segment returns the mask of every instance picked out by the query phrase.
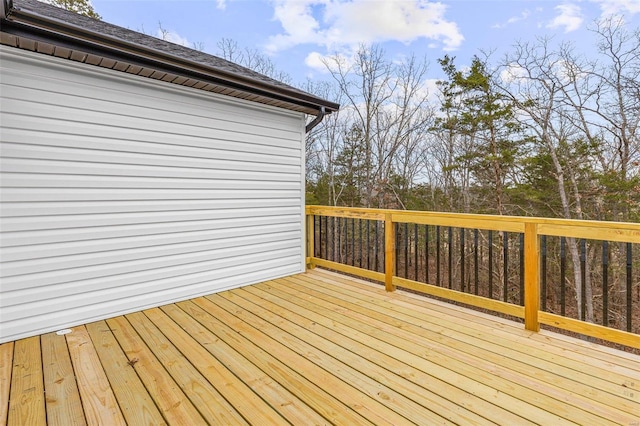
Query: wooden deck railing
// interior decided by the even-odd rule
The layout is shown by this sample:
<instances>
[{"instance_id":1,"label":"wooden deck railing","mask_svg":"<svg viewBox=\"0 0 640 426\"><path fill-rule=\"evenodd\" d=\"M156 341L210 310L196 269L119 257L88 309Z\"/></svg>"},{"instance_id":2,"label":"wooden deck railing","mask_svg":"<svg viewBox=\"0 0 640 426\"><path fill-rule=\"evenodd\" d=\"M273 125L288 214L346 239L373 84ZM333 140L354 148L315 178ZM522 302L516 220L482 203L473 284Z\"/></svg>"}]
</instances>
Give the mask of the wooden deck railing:
<instances>
[{"instance_id":1,"label":"wooden deck railing","mask_svg":"<svg viewBox=\"0 0 640 426\"><path fill-rule=\"evenodd\" d=\"M640 224L539 218L317 206L307 206L307 263L311 268L319 266L386 283L386 291L394 291L396 286L524 319L525 329L537 332L542 324L640 349L640 255ZM587 295L598 298L598 313L589 312ZM581 269L582 284L567 286L575 276L574 269ZM553 299L556 292L561 302L549 307L546 299ZM598 280L601 293L593 294L594 282ZM566 245L573 247L573 258L567 255ZM572 295L574 308L565 309ZM597 315L601 317L599 323L588 321ZM597 264L597 273L585 266ZM615 296L618 304L608 301ZM548 281L556 284L549 289ZM502 263L496 267L498 257Z\"/></svg>"}]
</instances>

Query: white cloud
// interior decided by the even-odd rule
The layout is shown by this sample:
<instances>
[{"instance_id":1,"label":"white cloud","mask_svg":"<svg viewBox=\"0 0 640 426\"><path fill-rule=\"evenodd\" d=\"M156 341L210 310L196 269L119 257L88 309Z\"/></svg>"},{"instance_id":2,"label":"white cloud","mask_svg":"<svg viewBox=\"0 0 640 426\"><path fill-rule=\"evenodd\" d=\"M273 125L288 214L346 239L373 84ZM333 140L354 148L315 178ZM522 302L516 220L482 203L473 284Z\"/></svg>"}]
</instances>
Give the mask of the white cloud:
<instances>
[{"instance_id":1,"label":"white cloud","mask_svg":"<svg viewBox=\"0 0 640 426\"><path fill-rule=\"evenodd\" d=\"M304 61L307 66L315 70L323 73L327 73L331 70L336 72L339 68L345 70L350 68L355 62L355 50L344 50L343 52L331 54L322 54L315 51L308 54Z\"/></svg>"},{"instance_id":2,"label":"white cloud","mask_svg":"<svg viewBox=\"0 0 640 426\"><path fill-rule=\"evenodd\" d=\"M158 28L156 32L156 37L169 42L189 47L191 44L187 38L182 36L176 32L168 30L162 28Z\"/></svg>"},{"instance_id":3,"label":"white cloud","mask_svg":"<svg viewBox=\"0 0 640 426\"><path fill-rule=\"evenodd\" d=\"M428 92L427 98L429 103L433 105L440 105L442 93L438 84L439 79L426 79L425 84L424 90Z\"/></svg>"},{"instance_id":4,"label":"white cloud","mask_svg":"<svg viewBox=\"0 0 640 426\"><path fill-rule=\"evenodd\" d=\"M580 28L584 20L581 13L581 8L574 4L562 4L555 7L554 9L560 13L546 26L549 28L564 28L564 32L566 33L574 31Z\"/></svg>"},{"instance_id":5,"label":"white cloud","mask_svg":"<svg viewBox=\"0 0 640 426\"><path fill-rule=\"evenodd\" d=\"M224 10L226 9L226 0L216 0L216 5L217 9Z\"/></svg>"},{"instance_id":6,"label":"white cloud","mask_svg":"<svg viewBox=\"0 0 640 426\"><path fill-rule=\"evenodd\" d=\"M327 56L315 51L308 54L304 61L306 66L320 72L328 72L325 63L326 57Z\"/></svg>"},{"instance_id":7,"label":"white cloud","mask_svg":"<svg viewBox=\"0 0 640 426\"><path fill-rule=\"evenodd\" d=\"M600 5L600 8L603 16L621 15L625 15L629 17L638 13L640 13L640 0L591 0Z\"/></svg>"},{"instance_id":8,"label":"white cloud","mask_svg":"<svg viewBox=\"0 0 640 426\"><path fill-rule=\"evenodd\" d=\"M374 2L367 0L272 0L274 7L274 20L279 21L283 28L283 33L270 37L266 48L273 52L284 50L300 44L314 44L323 46L329 50L337 50L345 46L353 46L359 43L373 43L393 40L408 43L423 38L437 41L442 44L443 50L456 50L464 39L456 23L445 19L446 5L425 0L407 0L403 1L381 0Z\"/></svg>"},{"instance_id":9,"label":"white cloud","mask_svg":"<svg viewBox=\"0 0 640 426\"><path fill-rule=\"evenodd\" d=\"M508 84L526 77L527 72L524 68L516 64L510 64L500 72L500 79Z\"/></svg>"},{"instance_id":10,"label":"white cloud","mask_svg":"<svg viewBox=\"0 0 640 426\"><path fill-rule=\"evenodd\" d=\"M531 14L530 10L526 9L518 15L510 17L506 22L502 23L495 24L491 27L494 28L503 28L509 25L514 24L518 22L526 20Z\"/></svg>"}]
</instances>

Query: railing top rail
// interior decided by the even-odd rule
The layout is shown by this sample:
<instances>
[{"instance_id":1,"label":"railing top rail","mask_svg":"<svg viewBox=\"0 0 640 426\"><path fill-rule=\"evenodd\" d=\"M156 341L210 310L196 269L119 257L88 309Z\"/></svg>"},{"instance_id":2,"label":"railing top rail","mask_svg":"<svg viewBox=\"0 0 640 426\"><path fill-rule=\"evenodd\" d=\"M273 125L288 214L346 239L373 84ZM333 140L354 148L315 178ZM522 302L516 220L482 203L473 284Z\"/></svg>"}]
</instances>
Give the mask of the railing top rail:
<instances>
[{"instance_id":1,"label":"railing top rail","mask_svg":"<svg viewBox=\"0 0 640 426\"><path fill-rule=\"evenodd\" d=\"M394 222L427 224L515 232L524 232L524 223L534 223L538 225L538 234L542 235L559 236L603 240L640 243L640 223L601 221L531 217L439 212L404 210L357 208L326 206L306 206L307 214L341 217L358 218L372 220L384 220L386 216L390 214Z\"/></svg>"}]
</instances>

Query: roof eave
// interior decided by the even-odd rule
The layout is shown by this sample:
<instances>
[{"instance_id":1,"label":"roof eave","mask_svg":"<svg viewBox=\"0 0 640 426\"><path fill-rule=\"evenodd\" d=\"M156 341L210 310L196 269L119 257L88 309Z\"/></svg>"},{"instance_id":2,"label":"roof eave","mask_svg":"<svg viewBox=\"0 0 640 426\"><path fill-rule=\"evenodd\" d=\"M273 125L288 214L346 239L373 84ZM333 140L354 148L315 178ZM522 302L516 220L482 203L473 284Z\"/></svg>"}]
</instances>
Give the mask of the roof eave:
<instances>
[{"instance_id":1,"label":"roof eave","mask_svg":"<svg viewBox=\"0 0 640 426\"><path fill-rule=\"evenodd\" d=\"M301 93L244 76L235 74L180 57L145 46L102 34L65 22L13 7L11 0L0 0L0 18L2 22L2 32L18 36L28 37L37 41L41 41L72 49L79 49L89 53L117 60L124 60L135 65L149 67L159 71L168 72L216 84L304 107L309 113L316 114L324 107L326 113L338 111L339 105L308 94Z\"/></svg>"}]
</instances>

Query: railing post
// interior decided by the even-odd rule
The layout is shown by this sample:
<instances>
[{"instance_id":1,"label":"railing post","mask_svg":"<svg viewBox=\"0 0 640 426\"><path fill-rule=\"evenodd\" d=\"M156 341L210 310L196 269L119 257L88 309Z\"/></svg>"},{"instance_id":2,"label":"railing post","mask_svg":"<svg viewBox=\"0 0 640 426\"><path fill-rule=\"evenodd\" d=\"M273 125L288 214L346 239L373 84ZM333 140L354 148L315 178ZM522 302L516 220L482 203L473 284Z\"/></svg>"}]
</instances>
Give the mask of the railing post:
<instances>
[{"instance_id":1,"label":"railing post","mask_svg":"<svg viewBox=\"0 0 640 426\"><path fill-rule=\"evenodd\" d=\"M524 243L524 289L525 295L524 299L525 317L525 328L531 331L538 332L540 328L538 317L540 306L540 248L537 224L532 222L525 222Z\"/></svg>"},{"instance_id":2,"label":"railing post","mask_svg":"<svg viewBox=\"0 0 640 426\"><path fill-rule=\"evenodd\" d=\"M386 291L391 292L395 290L395 286L393 284L393 277L395 274L395 258L396 254L395 247L395 228L392 219L392 213L388 212L385 216L385 287Z\"/></svg>"},{"instance_id":3,"label":"railing post","mask_svg":"<svg viewBox=\"0 0 640 426\"><path fill-rule=\"evenodd\" d=\"M307 269L315 269L315 264L311 261L314 257L315 249L315 229L314 222L315 216L312 214L307 214L306 228L307 242L307 262L306 260Z\"/></svg>"}]
</instances>

